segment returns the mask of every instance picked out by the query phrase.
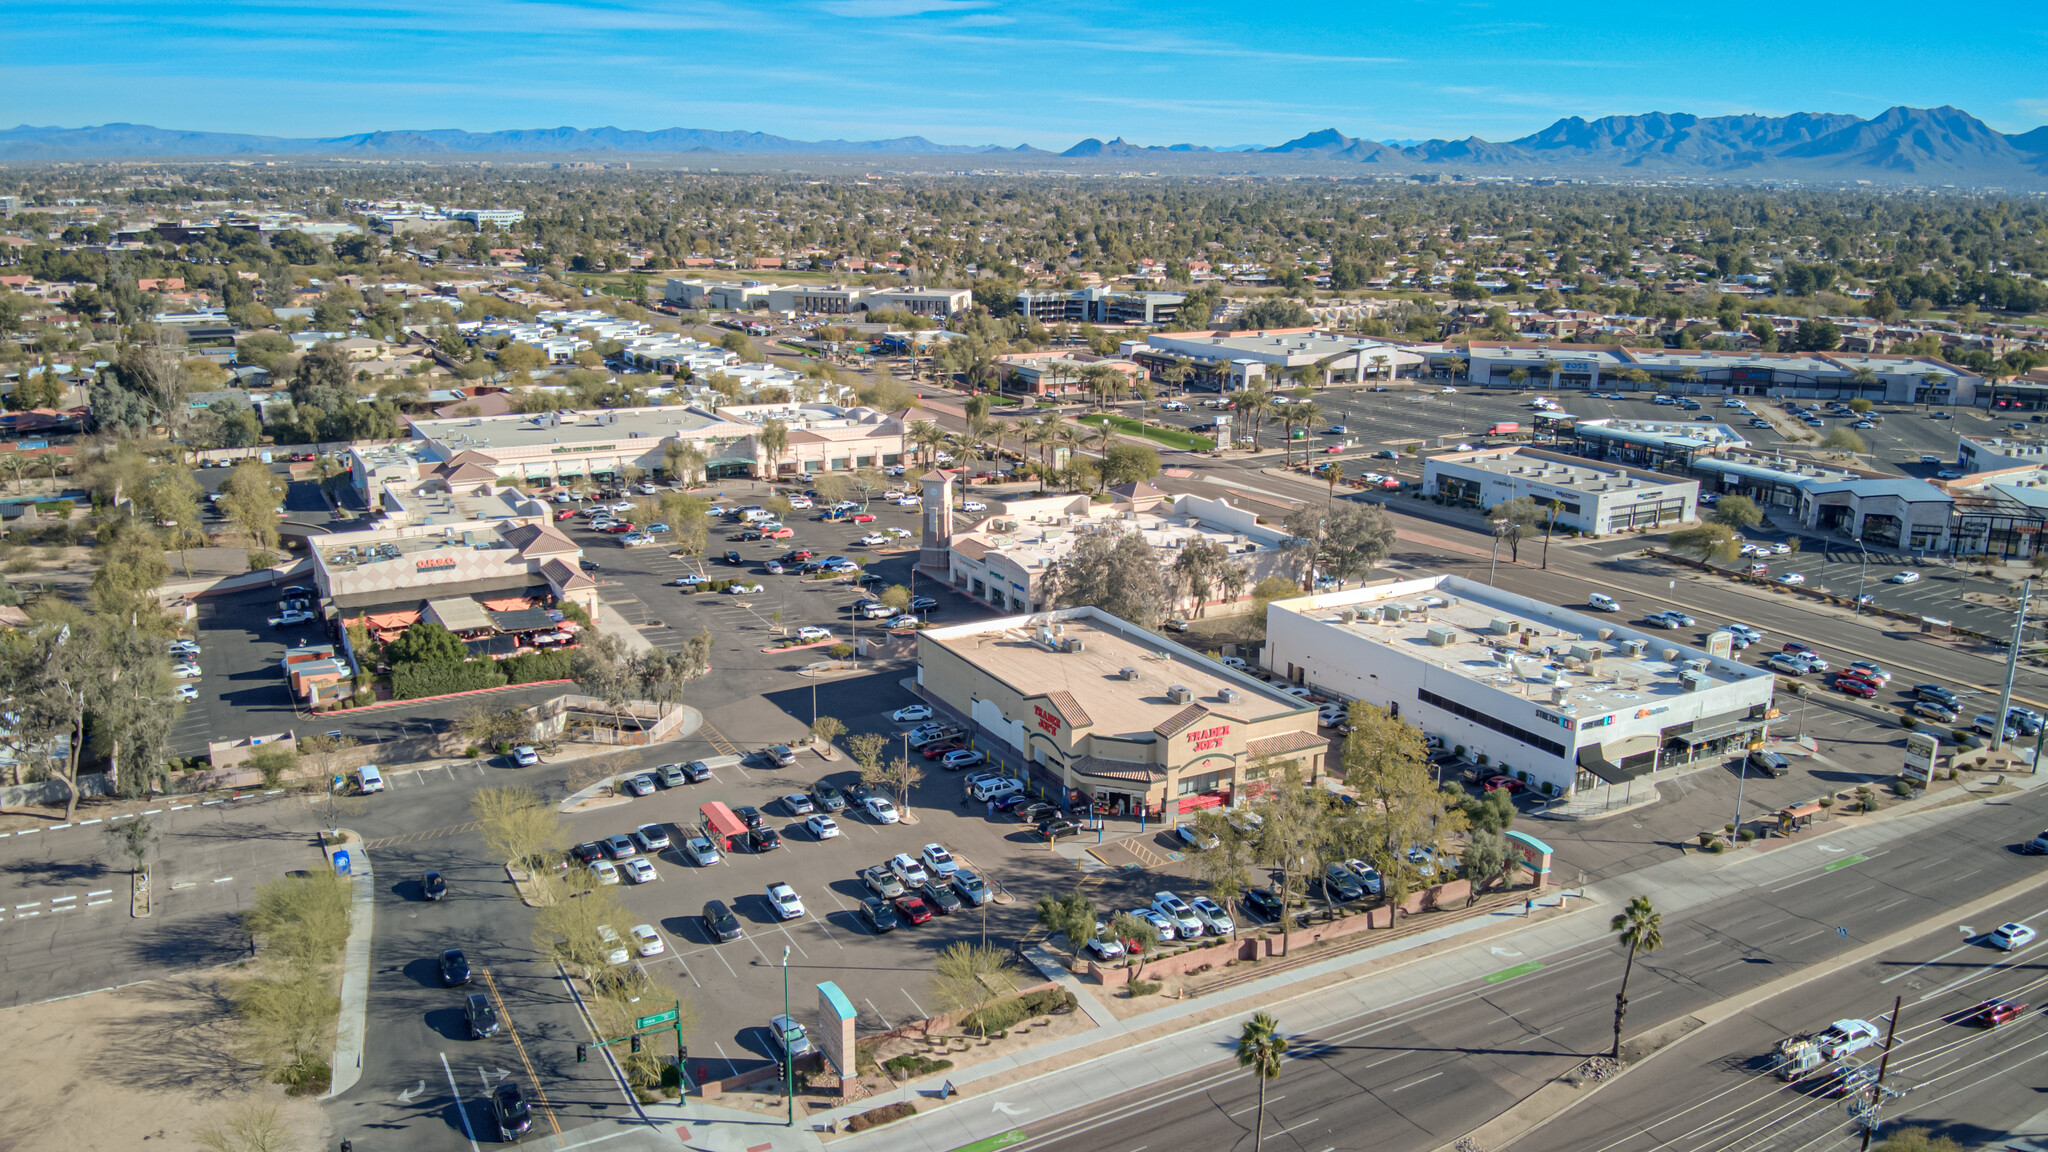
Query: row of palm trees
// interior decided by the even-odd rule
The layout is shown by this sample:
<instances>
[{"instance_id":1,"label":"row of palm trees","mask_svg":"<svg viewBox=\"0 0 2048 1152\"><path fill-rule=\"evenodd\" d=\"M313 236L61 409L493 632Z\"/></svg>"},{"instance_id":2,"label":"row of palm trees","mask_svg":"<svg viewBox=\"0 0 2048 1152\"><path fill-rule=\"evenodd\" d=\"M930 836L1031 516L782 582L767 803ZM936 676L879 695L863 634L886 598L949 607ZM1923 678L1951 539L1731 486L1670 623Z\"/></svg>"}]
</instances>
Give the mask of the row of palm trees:
<instances>
[{"instance_id":1,"label":"row of palm trees","mask_svg":"<svg viewBox=\"0 0 2048 1152\"><path fill-rule=\"evenodd\" d=\"M1269 1012L1257 1011L1245 1022L1234 1049L1237 1065L1253 1074L1257 1081L1258 1095L1254 1150L1263 1145L1263 1117L1268 1083L1277 1079L1282 1070L1282 1061L1290 1046L1287 1038L1280 1033L1278 1021ZM1627 987L1637 955L1661 948L1661 917L1647 896L1638 896L1610 920L1610 929L1627 952L1621 989L1617 993L1610 1058L1619 1059L1623 1024L1627 1006Z\"/></svg>"}]
</instances>

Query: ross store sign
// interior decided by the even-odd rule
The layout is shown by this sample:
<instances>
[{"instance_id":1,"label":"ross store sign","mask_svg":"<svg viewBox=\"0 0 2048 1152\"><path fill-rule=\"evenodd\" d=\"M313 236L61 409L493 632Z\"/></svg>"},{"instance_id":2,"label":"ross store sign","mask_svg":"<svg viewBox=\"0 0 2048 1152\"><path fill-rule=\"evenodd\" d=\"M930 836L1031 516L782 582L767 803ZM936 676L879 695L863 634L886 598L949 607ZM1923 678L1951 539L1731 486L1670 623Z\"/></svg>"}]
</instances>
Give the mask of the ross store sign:
<instances>
[{"instance_id":1,"label":"ross store sign","mask_svg":"<svg viewBox=\"0 0 2048 1152\"><path fill-rule=\"evenodd\" d=\"M592 453L616 450L616 445L609 445L587 446L576 445L550 448L551 454Z\"/></svg>"},{"instance_id":2,"label":"ross store sign","mask_svg":"<svg viewBox=\"0 0 2048 1152\"><path fill-rule=\"evenodd\" d=\"M455 568L457 563L456 559L452 557L444 557L440 558L426 558L416 561L416 570L424 571Z\"/></svg>"},{"instance_id":3,"label":"ross store sign","mask_svg":"<svg viewBox=\"0 0 2048 1152\"><path fill-rule=\"evenodd\" d=\"M1231 729L1229 725L1222 725L1212 728L1193 731L1186 734L1186 738L1190 743L1192 752L1202 752L1223 746L1223 738L1230 733Z\"/></svg>"},{"instance_id":4,"label":"ross store sign","mask_svg":"<svg viewBox=\"0 0 2048 1152\"><path fill-rule=\"evenodd\" d=\"M1057 736L1063 722L1057 714L1049 712L1041 706L1034 705L1034 712L1039 729L1049 734Z\"/></svg>"}]
</instances>

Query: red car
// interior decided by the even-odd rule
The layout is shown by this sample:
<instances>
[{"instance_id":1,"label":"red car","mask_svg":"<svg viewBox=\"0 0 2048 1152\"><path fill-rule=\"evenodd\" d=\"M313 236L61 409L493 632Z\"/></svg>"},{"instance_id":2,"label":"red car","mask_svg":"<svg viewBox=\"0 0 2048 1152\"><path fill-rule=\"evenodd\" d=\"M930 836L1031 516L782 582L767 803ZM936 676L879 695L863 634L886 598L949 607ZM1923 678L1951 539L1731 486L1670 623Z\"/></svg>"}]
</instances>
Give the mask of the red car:
<instances>
[{"instance_id":1,"label":"red car","mask_svg":"<svg viewBox=\"0 0 2048 1152\"><path fill-rule=\"evenodd\" d=\"M854 523L869 523L874 522L877 518L873 513L857 513L851 518Z\"/></svg>"},{"instance_id":2,"label":"red car","mask_svg":"<svg viewBox=\"0 0 2048 1152\"><path fill-rule=\"evenodd\" d=\"M1512 777L1504 775L1495 775L1484 782L1484 789L1489 792L1499 790L1505 790L1511 795L1518 793L1524 789L1524 783Z\"/></svg>"},{"instance_id":3,"label":"red car","mask_svg":"<svg viewBox=\"0 0 2048 1152\"><path fill-rule=\"evenodd\" d=\"M959 750L965 747L963 743L957 740L951 739L931 742L920 749L924 758L928 760L935 760L949 752Z\"/></svg>"},{"instance_id":4,"label":"red car","mask_svg":"<svg viewBox=\"0 0 2048 1152\"><path fill-rule=\"evenodd\" d=\"M624 534L636 531L636 526L629 522L620 522L608 526L601 530L613 534Z\"/></svg>"},{"instance_id":5,"label":"red car","mask_svg":"<svg viewBox=\"0 0 2048 1152\"><path fill-rule=\"evenodd\" d=\"M786 527L781 528L769 531L764 534L765 538L770 539L785 539L792 538L794 534L793 529Z\"/></svg>"},{"instance_id":6,"label":"red car","mask_svg":"<svg viewBox=\"0 0 2048 1152\"><path fill-rule=\"evenodd\" d=\"M1879 693L1878 686L1869 681L1854 677L1838 676L1833 683L1835 688L1848 694L1866 699L1875 698Z\"/></svg>"},{"instance_id":7,"label":"red car","mask_svg":"<svg viewBox=\"0 0 2048 1152\"><path fill-rule=\"evenodd\" d=\"M1968 1017L1968 1021L1987 1028L1991 1028L2016 1018L2028 1008L2027 1004L2004 1000L1990 1000L1981 1004L1971 1011Z\"/></svg>"},{"instance_id":8,"label":"red car","mask_svg":"<svg viewBox=\"0 0 2048 1152\"><path fill-rule=\"evenodd\" d=\"M557 512L555 516L556 521L562 521L570 519L578 514L574 509L564 509Z\"/></svg>"},{"instance_id":9,"label":"red car","mask_svg":"<svg viewBox=\"0 0 2048 1152\"><path fill-rule=\"evenodd\" d=\"M933 914L929 906L919 897L906 895L897 899L896 908L899 914L911 925L923 925L933 920Z\"/></svg>"},{"instance_id":10,"label":"red car","mask_svg":"<svg viewBox=\"0 0 2048 1152\"><path fill-rule=\"evenodd\" d=\"M784 555L781 559L784 564L799 563L815 558L814 552L808 549L798 548Z\"/></svg>"},{"instance_id":11,"label":"red car","mask_svg":"<svg viewBox=\"0 0 2048 1152\"><path fill-rule=\"evenodd\" d=\"M1344 450L1343 445L1332 445L1325 448L1324 451L1327 454L1338 454Z\"/></svg>"}]
</instances>

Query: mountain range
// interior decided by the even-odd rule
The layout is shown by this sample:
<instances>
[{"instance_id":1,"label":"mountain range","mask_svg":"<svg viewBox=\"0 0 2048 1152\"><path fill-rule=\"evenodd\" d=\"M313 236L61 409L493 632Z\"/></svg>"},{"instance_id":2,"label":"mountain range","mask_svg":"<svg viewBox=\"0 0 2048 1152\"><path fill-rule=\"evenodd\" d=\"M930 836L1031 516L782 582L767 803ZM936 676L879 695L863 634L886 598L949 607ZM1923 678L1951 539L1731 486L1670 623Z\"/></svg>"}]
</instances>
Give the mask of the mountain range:
<instances>
[{"instance_id":1,"label":"mountain range","mask_svg":"<svg viewBox=\"0 0 2048 1152\"><path fill-rule=\"evenodd\" d=\"M764 133L676 128L653 131L566 127L477 133L454 129L381 131L326 138L295 138L177 130L121 123L71 129L25 125L0 131L0 161L25 162L100 158L305 157L547 155L795 155L857 157L971 156L1051 162L1140 160L1178 168L1368 169L1391 173L1454 172L1470 174L1755 179L1788 178L1955 184L2048 184L2048 125L2022 134L2001 134L1961 109L1900 107L1868 119L1833 112L1703 117L1680 113L1561 119L1536 133L1500 143L1469 136L1461 140L1375 141L1324 128L1275 146L1137 145L1118 137L1105 142L1091 137L1060 153L1022 146L937 144L921 136L859 141L804 141Z\"/></svg>"}]
</instances>

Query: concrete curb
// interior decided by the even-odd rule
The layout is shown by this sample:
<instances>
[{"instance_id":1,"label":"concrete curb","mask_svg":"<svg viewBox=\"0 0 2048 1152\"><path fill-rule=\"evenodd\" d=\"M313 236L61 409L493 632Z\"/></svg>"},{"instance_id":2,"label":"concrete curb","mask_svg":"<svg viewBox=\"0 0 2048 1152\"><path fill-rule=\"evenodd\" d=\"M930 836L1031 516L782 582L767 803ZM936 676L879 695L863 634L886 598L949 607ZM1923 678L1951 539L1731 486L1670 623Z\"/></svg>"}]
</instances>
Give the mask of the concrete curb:
<instances>
[{"instance_id":1,"label":"concrete curb","mask_svg":"<svg viewBox=\"0 0 2048 1152\"><path fill-rule=\"evenodd\" d=\"M368 996L374 911L374 874L360 835L349 831L349 843L322 850L331 870L335 850L349 851L351 884L350 932L345 946L335 1049L330 1064L331 1071L330 1088L319 1099L329 1100L353 1088L362 1077L362 1055L366 1048Z\"/></svg>"},{"instance_id":2,"label":"concrete curb","mask_svg":"<svg viewBox=\"0 0 2048 1152\"><path fill-rule=\"evenodd\" d=\"M1825 963L1815 965L1715 1003L1686 1017L1668 1022L1655 1031L1678 1030L1678 1034L1588 1089L1564 1096L1548 1091L1562 1082L1549 1083L1493 1120L1462 1137L1486 1149L1504 1149L1540 1129L1658 1055L1679 1047L1682 1041L1770 999L1869 960L1929 932L1933 928L2019 896L2048 882L2048 874L2019 881L1961 906L1949 908ZM1454 1152L1458 1139L1439 1145L1436 1152ZM1687 1021L1697 1021L1694 1027L1683 1027Z\"/></svg>"}]
</instances>

